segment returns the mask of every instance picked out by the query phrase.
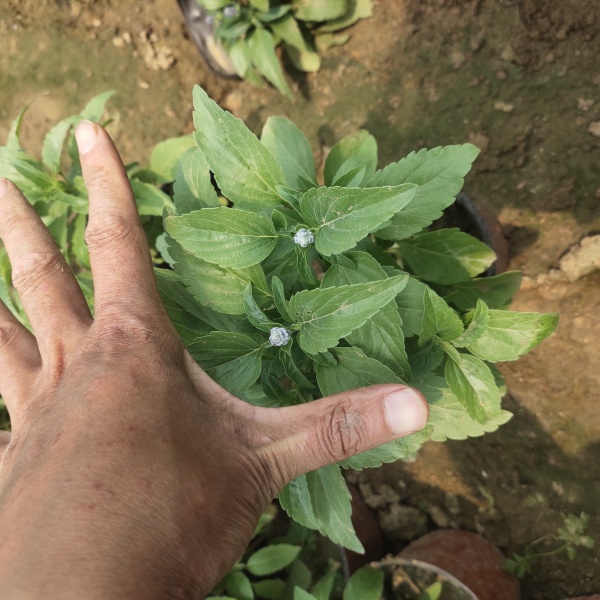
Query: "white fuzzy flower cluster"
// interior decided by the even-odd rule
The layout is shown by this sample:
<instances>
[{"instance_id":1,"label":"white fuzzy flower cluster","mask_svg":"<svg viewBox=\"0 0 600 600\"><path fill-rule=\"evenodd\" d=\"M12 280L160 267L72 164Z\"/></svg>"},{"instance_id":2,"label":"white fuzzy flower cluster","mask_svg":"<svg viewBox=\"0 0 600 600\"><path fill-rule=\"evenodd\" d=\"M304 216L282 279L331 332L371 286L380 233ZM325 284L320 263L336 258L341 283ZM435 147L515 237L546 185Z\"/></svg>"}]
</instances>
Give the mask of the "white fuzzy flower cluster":
<instances>
[{"instance_id":1,"label":"white fuzzy flower cluster","mask_svg":"<svg viewBox=\"0 0 600 600\"><path fill-rule=\"evenodd\" d=\"M314 234L310 231L301 227L296 233L293 238L295 243L299 245L300 247L305 248L314 242Z\"/></svg>"},{"instance_id":2,"label":"white fuzzy flower cluster","mask_svg":"<svg viewBox=\"0 0 600 600\"><path fill-rule=\"evenodd\" d=\"M290 334L288 330L284 328L280 327L274 327L270 329L269 343L273 346L283 346L287 344L290 338Z\"/></svg>"},{"instance_id":3,"label":"white fuzzy flower cluster","mask_svg":"<svg viewBox=\"0 0 600 600\"><path fill-rule=\"evenodd\" d=\"M235 18L238 14L238 7L235 5L229 5L224 8L223 13L225 18L230 19Z\"/></svg>"}]
</instances>

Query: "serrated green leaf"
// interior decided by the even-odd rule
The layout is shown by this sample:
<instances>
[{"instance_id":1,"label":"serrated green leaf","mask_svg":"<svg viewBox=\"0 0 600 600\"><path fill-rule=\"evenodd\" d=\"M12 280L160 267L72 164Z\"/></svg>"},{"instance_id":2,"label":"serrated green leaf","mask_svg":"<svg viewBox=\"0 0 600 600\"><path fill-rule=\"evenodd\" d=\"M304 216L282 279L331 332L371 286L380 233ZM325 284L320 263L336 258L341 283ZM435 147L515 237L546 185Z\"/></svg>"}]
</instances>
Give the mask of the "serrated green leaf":
<instances>
[{"instance_id":1,"label":"serrated green leaf","mask_svg":"<svg viewBox=\"0 0 600 600\"><path fill-rule=\"evenodd\" d=\"M266 122L261 135L261 142L272 152L282 169L288 186L294 189L300 189L298 179L303 177L316 185L315 165L310 144L301 130L288 119L280 117L270 117Z\"/></svg>"},{"instance_id":2,"label":"serrated green leaf","mask_svg":"<svg viewBox=\"0 0 600 600\"><path fill-rule=\"evenodd\" d=\"M292 93L288 85L276 53L276 46L272 34L265 29L257 28L252 31L247 38L251 61L258 71L262 75L277 89L286 96L291 97Z\"/></svg>"},{"instance_id":3,"label":"serrated green leaf","mask_svg":"<svg viewBox=\"0 0 600 600\"><path fill-rule=\"evenodd\" d=\"M298 271L296 245L291 238L280 238L271 254L262 264L267 278L278 277L286 290L292 290L298 283L300 275Z\"/></svg>"},{"instance_id":4,"label":"serrated green leaf","mask_svg":"<svg viewBox=\"0 0 600 600\"><path fill-rule=\"evenodd\" d=\"M492 362L517 360L521 356L536 347L554 332L558 324L559 317L558 313L551 313L545 314L490 310L487 326L483 332L475 339L466 344L468 350L480 359Z\"/></svg>"},{"instance_id":5,"label":"serrated green leaf","mask_svg":"<svg viewBox=\"0 0 600 600\"><path fill-rule=\"evenodd\" d=\"M302 547L288 544L272 544L257 551L248 558L247 564L247 568L250 573L256 576L270 575L290 565L296 559Z\"/></svg>"},{"instance_id":6,"label":"serrated green leaf","mask_svg":"<svg viewBox=\"0 0 600 600\"><path fill-rule=\"evenodd\" d=\"M447 305L445 301L441 298L431 289L427 288L424 295L424 309L419 338L419 346L423 344L436 336L445 341L450 341L459 337L464 331L463 323L454 310Z\"/></svg>"},{"instance_id":7,"label":"serrated green leaf","mask_svg":"<svg viewBox=\"0 0 600 600\"><path fill-rule=\"evenodd\" d=\"M222 267L239 269L258 264L270 254L275 246L278 236L271 220L259 214L233 208L220 207L204 209L178 216L173 216L165 218L165 230L187 251L199 258Z\"/></svg>"},{"instance_id":8,"label":"serrated green leaf","mask_svg":"<svg viewBox=\"0 0 600 600\"><path fill-rule=\"evenodd\" d=\"M476 357L466 354L461 354L461 362L457 363L450 359L446 359L445 378L451 390L466 410L469 416L479 423L486 423L490 417L497 417L500 413L501 396L492 373L485 363Z\"/></svg>"},{"instance_id":9,"label":"serrated green leaf","mask_svg":"<svg viewBox=\"0 0 600 600\"><path fill-rule=\"evenodd\" d=\"M153 185L132 179L130 182L134 194L137 207L140 215L158 216L162 216L165 207L174 208L174 205L168 195Z\"/></svg>"},{"instance_id":10,"label":"serrated green leaf","mask_svg":"<svg viewBox=\"0 0 600 600\"><path fill-rule=\"evenodd\" d=\"M294 5L294 14L295 18L306 21L327 21L341 17L346 13L348 0L298 0Z\"/></svg>"},{"instance_id":11,"label":"serrated green leaf","mask_svg":"<svg viewBox=\"0 0 600 600\"><path fill-rule=\"evenodd\" d=\"M175 262L174 267L193 296L201 305L209 307L216 311L231 314L244 314L243 293L247 285L250 281L261 290L269 293L265 277L259 264L245 269L223 268L198 258L186 251L178 244L174 242L169 247L169 251Z\"/></svg>"},{"instance_id":12,"label":"serrated green leaf","mask_svg":"<svg viewBox=\"0 0 600 600\"><path fill-rule=\"evenodd\" d=\"M288 14L284 18L271 22L270 26L276 35L280 37L285 44L286 50L295 67L301 71L312 72L317 71L320 67L320 57L316 52L312 43L306 39L301 30L296 19L292 15Z\"/></svg>"},{"instance_id":13,"label":"serrated green leaf","mask_svg":"<svg viewBox=\"0 0 600 600\"><path fill-rule=\"evenodd\" d=\"M392 164L377 173L368 183L368 187L378 187L386 185L398 185L404 183L413 183L419 186L411 202L397 215L392 219L391 224L376 234L383 239L400 240L420 231L442 215L442 211L453 203L456 195L462 190L464 178L480 151L470 143L458 146L446 146L412 153L400 161Z\"/></svg>"},{"instance_id":14,"label":"serrated green leaf","mask_svg":"<svg viewBox=\"0 0 600 600\"><path fill-rule=\"evenodd\" d=\"M315 246L320 253L326 256L341 253L352 248L359 241L387 221L394 214L412 200L416 187L408 185L404 186L362 189L358 188L315 188L308 191L303 195L300 204L300 211L309 226L315 230Z\"/></svg>"},{"instance_id":15,"label":"serrated green leaf","mask_svg":"<svg viewBox=\"0 0 600 600\"><path fill-rule=\"evenodd\" d=\"M367 566L356 571L350 578L344 590L343 596L343 600L379 600L383 591L384 573L371 567Z\"/></svg>"},{"instance_id":16,"label":"serrated green leaf","mask_svg":"<svg viewBox=\"0 0 600 600\"><path fill-rule=\"evenodd\" d=\"M509 421L512 416L508 411L502 410L496 415L491 416L486 422L482 424L475 421L470 417L463 406L449 387L445 379L435 374L430 373L425 376L413 379L411 385L423 393L429 403L430 413L428 424L432 426L431 441L443 442L448 439L457 440L463 440L469 437L479 437L487 433L495 431L502 425Z\"/></svg>"},{"instance_id":17,"label":"serrated green leaf","mask_svg":"<svg viewBox=\"0 0 600 600\"><path fill-rule=\"evenodd\" d=\"M279 500L282 507L296 522L308 528L317 530L328 537L334 542L341 544L347 548L361 554L364 550L354 531L350 517L351 513L350 494L346 484L337 465L329 465L318 470L300 476L290 482L279 495Z\"/></svg>"},{"instance_id":18,"label":"serrated green leaf","mask_svg":"<svg viewBox=\"0 0 600 600\"><path fill-rule=\"evenodd\" d=\"M252 583L253 587L257 595L268 600L281 600L283 590L285 587L285 582L281 579L266 579Z\"/></svg>"},{"instance_id":19,"label":"serrated green leaf","mask_svg":"<svg viewBox=\"0 0 600 600\"><path fill-rule=\"evenodd\" d=\"M196 128L195 139L214 175L217 183L223 194L239 208L255 211L261 211L282 204L281 198L276 191L276 186L285 184L285 178L281 168L272 154L246 127L242 122L221 108L197 85L194 89L194 123Z\"/></svg>"},{"instance_id":20,"label":"serrated green leaf","mask_svg":"<svg viewBox=\"0 0 600 600\"><path fill-rule=\"evenodd\" d=\"M254 600L254 593L252 585L248 577L242 571L231 571L224 580L226 592L238 600Z\"/></svg>"},{"instance_id":21,"label":"serrated green leaf","mask_svg":"<svg viewBox=\"0 0 600 600\"><path fill-rule=\"evenodd\" d=\"M194 139L192 135L188 135L180 137L171 138L159 143L153 148L150 159L150 169L159 175L166 182L174 181L176 172L176 167L182 157L186 152L195 147Z\"/></svg>"},{"instance_id":22,"label":"serrated green leaf","mask_svg":"<svg viewBox=\"0 0 600 600\"><path fill-rule=\"evenodd\" d=\"M394 371L397 375L406 380L410 380L411 374L404 343L404 334L402 330L402 320L394 303L389 303L361 326L349 334L346 338L351 345L360 348L366 355L376 359ZM366 282L387 279L387 275L376 260L368 254L363 252L349 252L343 257L351 262L343 264L333 264L325 275L321 283L321 287L339 286Z\"/></svg>"},{"instance_id":23,"label":"serrated green leaf","mask_svg":"<svg viewBox=\"0 0 600 600\"><path fill-rule=\"evenodd\" d=\"M330 600L330 599L337 572L337 567L334 566L312 586L311 592L316 600Z\"/></svg>"},{"instance_id":24,"label":"serrated green leaf","mask_svg":"<svg viewBox=\"0 0 600 600\"><path fill-rule=\"evenodd\" d=\"M60 170L60 163L63 147L69 130L81 120L81 116L73 116L65 119L61 121L51 129L45 137L42 149L42 158L45 165L51 172L56 173Z\"/></svg>"},{"instance_id":25,"label":"serrated green leaf","mask_svg":"<svg viewBox=\"0 0 600 600\"><path fill-rule=\"evenodd\" d=\"M495 276L478 278L458 283L448 287L440 286L440 293L444 295L445 300L462 310L470 310L476 307L477 300L482 299L489 308L503 308L507 306L520 286L522 276L520 272L511 271Z\"/></svg>"},{"instance_id":26,"label":"serrated green leaf","mask_svg":"<svg viewBox=\"0 0 600 600\"><path fill-rule=\"evenodd\" d=\"M408 278L404 276L397 276L382 281L331 288L320 288L313 290L305 290L296 294L290 299L289 308L299 331L298 343L303 350L311 354L324 351L335 346L340 339L362 325L380 309L393 299L406 284Z\"/></svg>"},{"instance_id":27,"label":"serrated green leaf","mask_svg":"<svg viewBox=\"0 0 600 600\"><path fill-rule=\"evenodd\" d=\"M360 183L364 178L364 174L366 170L365 166L360 166L360 165L342 175L333 182L333 187L350 187L348 188L358 187Z\"/></svg>"},{"instance_id":28,"label":"serrated green leaf","mask_svg":"<svg viewBox=\"0 0 600 600\"><path fill-rule=\"evenodd\" d=\"M288 308L288 303L285 297L285 293L283 284L279 278L275 276L272 277L271 285L273 296L275 306L282 318L291 323L293 320Z\"/></svg>"},{"instance_id":29,"label":"serrated green leaf","mask_svg":"<svg viewBox=\"0 0 600 600\"><path fill-rule=\"evenodd\" d=\"M406 338L406 348L409 359L409 363L413 379L436 369L441 363L444 357L444 353L439 344L433 339L419 347L416 337Z\"/></svg>"},{"instance_id":30,"label":"serrated green leaf","mask_svg":"<svg viewBox=\"0 0 600 600\"><path fill-rule=\"evenodd\" d=\"M243 334L231 332L213 331L209 335L197 339L192 343L188 345L188 350L196 362L218 383L234 395L241 393L257 380L261 373L262 344Z\"/></svg>"},{"instance_id":31,"label":"serrated green leaf","mask_svg":"<svg viewBox=\"0 0 600 600\"><path fill-rule=\"evenodd\" d=\"M31 101L23 108L17 117L13 122L8 136L6 145L8 149L15 150L21 150L20 136L24 117L27 111L31 105L33 101Z\"/></svg>"},{"instance_id":32,"label":"serrated green leaf","mask_svg":"<svg viewBox=\"0 0 600 600\"><path fill-rule=\"evenodd\" d=\"M234 43L230 45L228 52L232 65L239 76L257 87L265 87L266 83L262 78L254 69L252 65L250 52L247 41L243 38L239 38Z\"/></svg>"},{"instance_id":33,"label":"serrated green leaf","mask_svg":"<svg viewBox=\"0 0 600 600\"><path fill-rule=\"evenodd\" d=\"M490 320L490 316L489 309L485 303L481 300L477 300L477 304L475 310L464 316L468 324L467 328L461 336L451 341L453 346L462 348L476 341L486 330Z\"/></svg>"},{"instance_id":34,"label":"serrated green leaf","mask_svg":"<svg viewBox=\"0 0 600 600\"><path fill-rule=\"evenodd\" d=\"M81 118L95 122L99 122L105 111L106 102L117 92L114 90L108 90L96 96L90 100L80 114Z\"/></svg>"},{"instance_id":35,"label":"serrated green leaf","mask_svg":"<svg viewBox=\"0 0 600 600\"><path fill-rule=\"evenodd\" d=\"M173 196L176 212L180 215L204 208L213 208L220 207L216 191L211 181L210 170L202 152L199 148L195 147L186 151L175 166L174 170L175 180L173 186Z\"/></svg>"},{"instance_id":36,"label":"serrated green leaf","mask_svg":"<svg viewBox=\"0 0 600 600\"><path fill-rule=\"evenodd\" d=\"M304 375L296 364L298 359L297 352L293 351L289 344L288 345L280 348L279 355L284 367L287 377L298 386L307 389L316 389L314 385ZM306 356L300 352L300 357Z\"/></svg>"},{"instance_id":37,"label":"serrated green leaf","mask_svg":"<svg viewBox=\"0 0 600 600\"><path fill-rule=\"evenodd\" d=\"M430 282L448 285L465 281L480 274L488 268L496 259L495 253L486 245L475 238L456 229L444 229L436 231L428 232L416 235L399 243L402 259L407 263L411 270L423 279Z\"/></svg>"},{"instance_id":38,"label":"serrated green leaf","mask_svg":"<svg viewBox=\"0 0 600 600\"><path fill-rule=\"evenodd\" d=\"M377 152L377 143L374 137L366 130L362 130L349 135L334 145L326 159L324 169L324 177L326 186L339 185L335 183L341 177L358 167L365 167L364 176L356 183L357 188L361 183L370 181L373 177L376 170L378 157Z\"/></svg>"},{"instance_id":39,"label":"serrated green leaf","mask_svg":"<svg viewBox=\"0 0 600 600\"><path fill-rule=\"evenodd\" d=\"M252 284L248 283L244 291L243 298L245 313L250 323L256 328L265 332L269 332L274 327L280 327L280 325L271 321L258 306L253 297L252 290Z\"/></svg>"}]
</instances>

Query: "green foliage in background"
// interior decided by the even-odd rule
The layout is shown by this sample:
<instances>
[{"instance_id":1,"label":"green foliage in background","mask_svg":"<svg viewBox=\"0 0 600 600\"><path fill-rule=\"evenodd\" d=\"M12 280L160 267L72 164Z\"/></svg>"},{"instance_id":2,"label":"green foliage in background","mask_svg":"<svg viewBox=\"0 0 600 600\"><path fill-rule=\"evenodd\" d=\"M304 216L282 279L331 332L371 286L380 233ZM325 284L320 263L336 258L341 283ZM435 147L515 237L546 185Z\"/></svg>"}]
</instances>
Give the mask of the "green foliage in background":
<instances>
[{"instance_id":1,"label":"green foliage in background","mask_svg":"<svg viewBox=\"0 0 600 600\"><path fill-rule=\"evenodd\" d=\"M331 46L344 44L350 36L346 34L335 33L352 25L361 19L371 16L372 12L371 0L295 0L291 1L267 0L198 0L199 4L206 9L215 22L214 37L218 40L229 57L235 70L240 77L258 86L264 85L264 78L285 95L291 95L276 50L281 45L292 64L300 71L311 72L319 70L321 63L319 51Z\"/></svg>"}]
</instances>

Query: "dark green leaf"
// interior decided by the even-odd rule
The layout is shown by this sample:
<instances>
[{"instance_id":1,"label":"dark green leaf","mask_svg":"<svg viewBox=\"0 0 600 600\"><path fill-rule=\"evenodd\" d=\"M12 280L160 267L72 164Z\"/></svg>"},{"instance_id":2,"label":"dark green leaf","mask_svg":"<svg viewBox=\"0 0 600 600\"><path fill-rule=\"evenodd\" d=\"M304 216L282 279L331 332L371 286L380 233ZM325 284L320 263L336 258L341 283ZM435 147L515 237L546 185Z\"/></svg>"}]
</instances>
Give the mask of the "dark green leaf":
<instances>
[{"instance_id":1,"label":"dark green leaf","mask_svg":"<svg viewBox=\"0 0 600 600\"><path fill-rule=\"evenodd\" d=\"M271 328L276 327L280 327L280 325L271 321L258 306L253 298L252 289L252 284L248 283L244 291L243 298L245 312L248 319L253 326L262 331L266 332L270 332Z\"/></svg>"},{"instance_id":2,"label":"dark green leaf","mask_svg":"<svg viewBox=\"0 0 600 600\"><path fill-rule=\"evenodd\" d=\"M258 87L265 87L265 83L261 76L255 71L252 65L250 50L246 39L241 38L232 43L229 49L229 56L236 72L242 78L248 81Z\"/></svg>"},{"instance_id":3,"label":"dark green leaf","mask_svg":"<svg viewBox=\"0 0 600 600\"><path fill-rule=\"evenodd\" d=\"M285 293L283 284L279 278L274 275L271 282L274 304L282 318L289 322L293 322L293 318L288 309L288 303L285 297Z\"/></svg>"},{"instance_id":4,"label":"dark green leaf","mask_svg":"<svg viewBox=\"0 0 600 600\"><path fill-rule=\"evenodd\" d=\"M298 19L308 21L326 21L338 18L345 14L349 0L299 0L295 3L294 16Z\"/></svg>"},{"instance_id":5,"label":"dark green leaf","mask_svg":"<svg viewBox=\"0 0 600 600\"><path fill-rule=\"evenodd\" d=\"M298 555L302 547L288 544L272 544L259 550L250 556L247 562L247 568L250 573L256 576L270 575L290 565Z\"/></svg>"},{"instance_id":6,"label":"dark green leaf","mask_svg":"<svg viewBox=\"0 0 600 600\"><path fill-rule=\"evenodd\" d=\"M348 188L358 187L362 181L364 177L365 170L366 170L364 166L359 165L353 169L349 170L334 181L332 185L334 187L350 187Z\"/></svg>"},{"instance_id":7,"label":"dark green leaf","mask_svg":"<svg viewBox=\"0 0 600 600\"><path fill-rule=\"evenodd\" d=\"M56 173L60 170L60 162L65 139L70 129L82 119L78 116L73 116L65 119L54 126L46 136L43 143L42 154L43 161L45 165L51 172Z\"/></svg>"},{"instance_id":8,"label":"dark green leaf","mask_svg":"<svg viewBox=\"0 0 600 600\"><path fill-rule=\"evenodd\" d=\"M442 284L452 284L468 280L486 270L496 259L495 253L486 245L475 238L456 229L444 229L416 235L399 243L402 258L409 266L413 272L420 276L424 280Z\"/></svg>"},{"instance_id":9,"label":"dark green leaf","mask_svg":"<svg viewBox=\"0 0 600 600\"><path fill-rule=\"evenodd\" d=\"M348 8L344 15L336 19L329 21L318 28L318 33L323 33L334 32L351 26L359 20L372 16L372 0L348 0Z\"/></svg>"},{"instance_id":10,"label":"dark green leaf","mask_svg":"<svg viewBox=\"0 0 600 600\"><path fill-rule=\"evenodd\" d=\"M417 339L415 337L406 339L406 348L409 359L409 363L413 379L436 369L441 363L444 357L444 354L440 346L433 339L421 346L418 345Z\"/></svg>"},{"instance_id":11,"label":"dark green leaf","mask_svg":"<svg viewBox=\"0 0 600 600\"><path fill-rule=\"evenodd\" d=\"M279 355L284 366L285 372L288 378L298 386L308 389L315 389L315 387L305 376L300 370L295 361L294 352L293 354L289 345L280 349ZM305 356L302 353L301 356Z\"/></svg>"},{"instance_id":12,"label":"dark green leaf","mask_svg":"<svg viewBox=\"0 0 600 600\"><path fill-rule=\"evenodd\" d=\"M441 292L444 296L445 300L462 310L469 310L475 308L478 299L483 300L489 308L503 308L507 306L520 286L522 276L520 272L510 271L497 276L477 278L441 288Z\"/></svg>"},{"instance_id":13,"label":"dark green leaf","mask_svg":"<svg viewBox=\"0 0 600 600\"><path fill-rule=\"evenodd\" d=\"M294 589L294 593L293 600L316 600L314 596L310 593L297 586Z\"/></svg>"},{"instance_id":14,"label":"dark green leaf","mask_svg":"<svg viewBox=\"0 0 600 600\"><path fill-rule=\"evenodd\" d=\"M313 290L304 290L294 295L290 300L289 309L299 330L299 344L302 349L311 354L324 351L335 346L340 339L362 325L380 309L393 299L406 284L407 276L397 276L382 281L331 288L320 288Z\"/></svg>"},{"instance_id":15,"label":"dark green leaf","mask_svg":"<svg viewBox=\"0 0 600 600\"><path fill-rule=\"evenodd\" d=\"M311 590L311 592L316 600L329 600L332 592L337 572L337 568L331 568L324 576L315 583Z\"/></svg>"},{"instance_id":16,"label":"dark green leaf","mask_svg":"<svg viewBox=\"0 0 600 600\"><path fill-rule=\"evenodd\" d=\"M324 187L312 189L303 195L300 206L301 213L309 225L316 230L315 245L318 251L324 255L338 254L350 249L369 233L375 230L403 207L410 202L415 192L415 186L404 186L361 189L357 188L328 188Z\"/></svg>"},{"instance_id":17,"label":"dark green leaf","mask_svg":"<svg viewBox=\"0 0 600 600\"><path fill-rule=\"evenodd\" d=\"M188 346L188 350L194 359L214 380L234 395L241 393L257 380L261 371L262 345L246 335L232 332L213 331L207 336L199 338Z\"/></svg>"},{"instance_id":18,"label":"dark green leaf","mask_svg":"<svg viewBox=\"0 0 600 600\"><path fill-rule=\"evenodd\" d=\"M260 581L255 582L252 584L255 592L259 597L265 598L268 600L281 600L283 590L285 586L285 582L280 579L265 579Z\"/></svg>"},{"instance_id":19,"label":"dark green leaf","mask_svg":"<svg viewBox=\"0 0 600 600\"><path fill-rule=\"evenodd\" d=\"M303 526L320 531L323 535L355 552L363 552L364 550L354 531L350 517L351 513L350 495L345 482L337 465L329 465L318 470L300 476L290 482L279 495L280 504L293 519Z\"/></svg>"},{"instance_id":20,"label":"dark green leaf","mask_svg":"<svg viewBox=\"0 0 600 600\"><path fill-rule=\"evenodd\" d=\"M153 185L134 180L130 181L135 198L137 207L140 215L161 216L165 207L169 207L173 208L174 206L169 196Z\"/></svg>"},{"instance_id":21,"label":"dark green leaf","mask_svg":"<svg viewBox=\"0 0 600 600\"><path fill-rule=\"evenodd\" d=\"M412 153L400 161L392 164L377 173L367 184L371 187L409 183L417 184L419 187L411 203L392 219L391 224L378 232L378 236L385 239L397 240L404 239L426 227L442 215L442 211L453 203L456 195L462 190L464 178L480 151L470 143L465 145L441 147Z\"/></svg>"},{"instance_id":22,"label":"dark green leaf","mask_svg":"<svg viewBox=\"0 0 600 600\"><path fill-rule=\"evenodd\" d=\"M315 166L311 147L307 139L300 129L288 119L280 117L270 117L264 126L261 137L262 143L273 153L282 169L286 179L287 186L294 189L299 189L298 180L300 176L316 184Z\"/></svg>"},{"instance_id":23,"label":"dark green leaf","mask_svg":"<svg viewBox=\"0 0 600 600\"><path fill-rule=\"evenodd\" d=\"M357 186L372 179L375 173L377 165L377 144L375 138L366 131L362 130L351 134L343 139L334 146L325 161L324 172L325 184L329 186L341 184L335 183L338 179L358 167L365 167L364 176L355 184Z\"/></svg>"},{"instance_id":24,"label":"dark green leaf","mask_svg":"<svg viewBox=\"0 0 600 600\"><path fill-rule=\"evenodd\" d=\"M169 235L186 250L197 257L219 266L239 269L258 264L268 256L274 248L278 237L271 220L259 214L233 208L220 207L204 209L178 216L166 217L165 228Z\"/></svg>"},{"instance_id":25,"label":"dark green leaf","mask_svg":"<svg viewBox=\"0 0 600 600\"><path fill-rule=\"evenodd\" d=\"M238 600L254 600L254 593L252 585L250 581L246 575L240 571L232 571L227 576L225 580L225 586L227 593Z\"/></svg>"},{"instance_id":26,"label":"dark green leaf","mask_svg":"<svg viewBox=\"0 0 600 600\"><path fill-rule=\"evenodd\" d=\"M256 211L261 211L281 204L281 199L276 190L276 186L285 184L284 174L271 152L250 132L242 122L220 108L214 101L210 100L204 91L196 85L194 89L194 123L196 128L195 139L211 169L220 188L225 196L240 208Z\"/></svg>"},{"instance_id":27,"label":"dark green leaf","mask_svg":"<svg viewBox=\"0 0 600 600\"><path fill-rule=\"evenodd\" d=\"M452 343L455 347L464 347L476 341L486 330L490 320L490 314L489 309L485 303L481 300L478 300L475 310L465 316L466 320L468 324L467 328L461 336L453 340Z\"/></svg>"}]
</instances>

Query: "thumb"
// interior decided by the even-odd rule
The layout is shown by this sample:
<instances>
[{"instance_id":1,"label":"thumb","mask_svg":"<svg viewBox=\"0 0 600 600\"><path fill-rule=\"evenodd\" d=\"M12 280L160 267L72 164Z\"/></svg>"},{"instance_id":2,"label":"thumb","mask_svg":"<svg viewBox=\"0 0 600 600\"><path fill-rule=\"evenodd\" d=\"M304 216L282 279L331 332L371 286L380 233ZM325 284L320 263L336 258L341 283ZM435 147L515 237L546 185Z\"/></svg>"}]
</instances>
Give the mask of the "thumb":
<instances>
[{"instance_id":1,"label":"thumb","mask_svg":"<svg viewBox=\"0 0 600 600\"><path fill-rule=\"evenodd\" d=\"M7 431L1 430L0 431L0 462L2 459L5 451L8 446L9 443L11 438L11 433Z\"/></svg>"},{"instance_id":2,"label":"thumb","mask_svg":"<svg viewBox=\"0 0 600 600\"><path fill-rule=\"evenodd\" d=\"M271 424L270 444L263 449L278 466L279 471L288 481L299 475L347 458L422 429L427 423L429 411L427 402L420 392L410 387L386 384L368 387L337 394L306 404L272 410L271 415L276 418L276 423Z\"/></svg>"}]
</instances>

